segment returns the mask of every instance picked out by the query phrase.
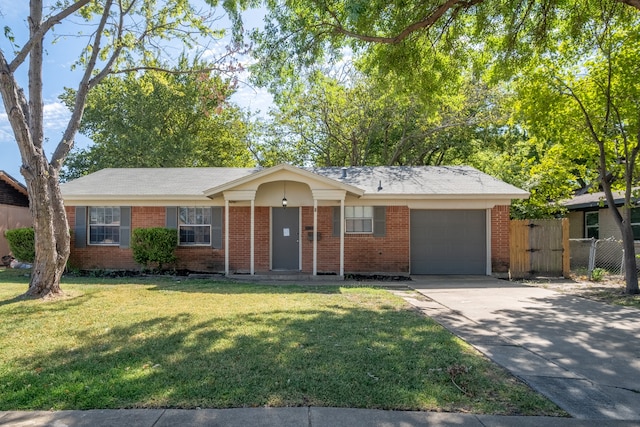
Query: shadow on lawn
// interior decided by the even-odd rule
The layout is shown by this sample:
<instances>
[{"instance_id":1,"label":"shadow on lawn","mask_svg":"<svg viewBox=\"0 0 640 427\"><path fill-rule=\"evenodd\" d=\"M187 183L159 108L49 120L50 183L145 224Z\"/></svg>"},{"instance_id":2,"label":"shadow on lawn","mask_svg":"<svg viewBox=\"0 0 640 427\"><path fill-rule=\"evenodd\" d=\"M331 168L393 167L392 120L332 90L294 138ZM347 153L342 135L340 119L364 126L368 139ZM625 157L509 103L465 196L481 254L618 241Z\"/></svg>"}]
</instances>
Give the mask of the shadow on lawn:
<instances>
[{"instance_id":1,"label":"shadow on lawn","mask_svg":"<svg viewBox=\"0 0 640 427\"><path fill-rule=\"evenodd\" d=\"M539 402L524 393L521 402L510 402L495 371L486 376L488 362L467 352L458 340L431 321L411 311L388 309L335 308L318 310L276 311L194 321L193 315L161 316L106 330L84 329L77 333L77 342L83 343L75 348L60 348L12 361L9 368L0 371L0 410L31 409L74 409L147 407L216 408L254 406L322 406L486 412L493 413L520 413ZM469 366L471 371L459 380L475 397L470 399L454 387L446 370L451 365Z\"/></svg>"},{"instance_id":2,"label":"shadow on lawn","mask_svg":"<svg viewBox=\"0 0 640 427\"><path fill-rule=\"evenodd\" d=\"M304 293L333 294L340 293L340 285L289 284L255 283L243 283L224 281L200 280L191 280L153 283L153 287L147 289L151 291L167 291L195 293L209 293L230 295L231 294L295 294Z\"/></svg>"}]
</instances>

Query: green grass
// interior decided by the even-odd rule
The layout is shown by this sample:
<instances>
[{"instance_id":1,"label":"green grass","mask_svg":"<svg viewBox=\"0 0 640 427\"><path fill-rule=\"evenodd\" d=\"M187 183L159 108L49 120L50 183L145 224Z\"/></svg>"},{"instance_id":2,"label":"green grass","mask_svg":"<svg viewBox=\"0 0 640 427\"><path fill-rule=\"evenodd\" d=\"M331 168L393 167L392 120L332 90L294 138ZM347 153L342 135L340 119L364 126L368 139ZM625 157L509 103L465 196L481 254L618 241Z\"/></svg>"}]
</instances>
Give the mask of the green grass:
<instances>
[{"instance_id":1,"label":"green grass","mask_svg":"<svg viewBox=\"0 0 640 427\"><path fill-rule=\"evenodd\" d=\"M276 286L228 283L199 280L177 282L171 279L65 279L62 286L68 297L56 301L22 300L17 297L26 290L28 279L23 272L0 269L0 410L36 409L248 407L269 406L318 406L447 411L499 414L567 415L493 364L431 320L410 309L403 300L382 289L323 286Z\"/></svg>"},{"instance_id":2,"label":"green grass","mask_svg":"<svg viewBox=\"0 0 640 427\"><path fill-rule=\"evenodd\" d=\"M618 288L599 288L595 286L582 294L583 297L610 304L636 308L640 309L640 294L631 295L625 293L625 286L623 284Z\"/></svg>"}]
</instances>

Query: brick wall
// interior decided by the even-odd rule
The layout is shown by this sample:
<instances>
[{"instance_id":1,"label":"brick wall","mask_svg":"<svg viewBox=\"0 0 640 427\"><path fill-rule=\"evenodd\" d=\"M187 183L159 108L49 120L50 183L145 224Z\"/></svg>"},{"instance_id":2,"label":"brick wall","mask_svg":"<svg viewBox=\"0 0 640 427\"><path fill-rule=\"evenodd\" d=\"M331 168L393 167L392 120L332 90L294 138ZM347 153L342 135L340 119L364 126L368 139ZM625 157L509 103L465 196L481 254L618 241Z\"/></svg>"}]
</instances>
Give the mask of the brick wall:
<instances>
[{"instance_id":1,"label":"brick wall","mask_svg":"<svg viewBox=\"0 0 640 427\"><path fill-rule=\"evenodd\" d=\"M502 205L494 207L491 211L491 256L492 272L497 273L509 272L510 262L510 244L509 233L510 207L505 205Z\"/></svg>"},{"instance_id":2,"label":"brick wall","mask_svg":"<svg viewBox=\"0 0 640 427\"><path fill-rule=\"evenodd\" d=\"M230 219L229 224L229 268L231 272L242 272L246 273L250 271L251 225L251 211L250 207L230 207L229 212ZM264 272L269 270L270 266L270 250L269 246L270 238L270 207L255 207L254 214L254 243L255 247L254 256L254 267L256 272Z\"/></svg>"},{"instance_id":3,"label":"brick wall","mask_svg":"<svg viewBox=\"0 0 640 427\"><path fill-rule=\"evenodd\" d=\"M345 236L345 273L365 272L409 273L409 216L409 208L405 206L391 206L386 208L386 236L377 238L370 234L351 234ZM73 234L70 262L71 267L86 269L139 269L133 260L131 249L122 249L116 246L88 246L84 248L76 248ZM250 207L230 207L229 233L230 272L248 272L250 268ZM333 207L318 207L318 273L339 273L339 236L333 236ZM509 268L509 206L495 206L491 212L491 236L492 268L494 272L506 272ZM178 247L176 252L178 259L177 268L197 271L224 272L224 249L214 249L210 247ZM255 272L269 271L270 266L270 207L255 207ZM302 268L304 272L313 272L313 242L307 237L313 226L313 207L302 207L301 239L302 251ZM132 207L132 228L158 226L165 227L165 207ZM71 229L75 223L75 207L66 207Z\"/></svg>"},{"instance_id":4,"label":"brick wall","mask_svg":"<svg viewBox=\"0 0 640 427\"><path fill-rule=\"evenodd\" d=\"M317 219L319 239L317 246L317 254L318 258L317 271L320 273L334 273L339 274L339 257L340 253L339 238L333 236L333 207L318 207L318 221ZM313 270L313 241L309 240L309 233L313 232L313 206L309 207L302 207L302 234L301 238L302 246L302 271L311 273Z\"/></svg>"},{"instance_id":5,"label":"brick wall","mask_svg":"<svg viewBox=\"0 0 640 427\"><path fill-rule=\"evenodd\" d=\"M89 269L115 269L136 270L141 267L133 261L132 249L123 249L117 246L88 245L84 248L75 248L75 237L72 232L71 253L69 263L72 268ZM176 252L178 259L176 266L179 269L187 269L193 271L218 272L224 271L224 250L212 248L208 247L177 247ZM166 226L166 207L131 207L131 214L132 230L136 228L161 227ZM70 228L73 229L75 222L75 207L66 207Z\"/></svg>"},{"instance_id":6,"label":"brick wall","mask_svg":"<svg viewBox=\"0 0 640 427\"><path fill-rule=\"evenodd\" d=\"M344 265L345 273L370 272L399 273L409 273L409 207L395 206L386 208L386 235L382 237L375 237L371 234L345 234L345 254ZM339 236L333 236L333 207L318 207L318 230L320 237L317 247L319 273L339 273L340 262L339 258L340 242ZM302 221L303 237L302 242L303 264L303 272L313 272L313 242L308 239L307 233L311 231L305 228L313 226L313 207L303 207L302 212Z\"/></svg>"}]
</instances>

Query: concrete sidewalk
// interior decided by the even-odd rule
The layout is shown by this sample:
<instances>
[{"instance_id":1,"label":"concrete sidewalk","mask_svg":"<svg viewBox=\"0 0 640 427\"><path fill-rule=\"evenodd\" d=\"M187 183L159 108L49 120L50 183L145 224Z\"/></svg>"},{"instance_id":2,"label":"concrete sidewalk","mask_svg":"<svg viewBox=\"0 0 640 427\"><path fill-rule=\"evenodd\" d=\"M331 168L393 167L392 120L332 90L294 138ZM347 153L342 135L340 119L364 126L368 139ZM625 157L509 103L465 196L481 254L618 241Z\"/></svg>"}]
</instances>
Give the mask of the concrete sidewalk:
<instances>
[{"instance_id":1,"label":"concrete sidewalk","mask_svg":"<svg viewBox=\"0 0 640 427\"><path fill-rule=\"evenodd\" d=\"M639 426L636 421L595 421L566 418L538 417L509 417L448 413L440 413L309 407L297 408L257 408L189 410L167 409L142 410L144 409L116 410L61 411L51 412L42 411L26 412L0 412L0 425L16 427L36 426L59 427L160 427L188 426L201 427L207 426L242 427L260 426L265 427L445 427L505 427L510 426L533 427L624 427Z\"/></svg>"},{"instance_id":2,"label":"concrete sidewalk","mask_svg":"<svg viewBox=\"0 0 640 427\"><path fill-rule=\"evenodd\" d=\"M431 317L567 411L575 418L589 420L633 420L640 426L640 310L613 306L544 289L486 277L469 277L433 276L415 278L409 285L426 298L406 298L426 315Z\"/></svg>"}]
</instances>

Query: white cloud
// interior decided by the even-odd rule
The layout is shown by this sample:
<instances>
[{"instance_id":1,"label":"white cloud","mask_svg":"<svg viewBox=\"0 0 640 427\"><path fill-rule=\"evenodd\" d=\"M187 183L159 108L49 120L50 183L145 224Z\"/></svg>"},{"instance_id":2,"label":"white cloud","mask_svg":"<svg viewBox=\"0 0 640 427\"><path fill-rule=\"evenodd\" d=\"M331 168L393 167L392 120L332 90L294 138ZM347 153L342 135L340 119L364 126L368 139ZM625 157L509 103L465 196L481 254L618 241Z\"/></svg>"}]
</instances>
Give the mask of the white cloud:
<instances>
[{"instance_id":1,"label":"white cloud","mask_svg":"<svg viewBox=\"0 0 640 427\"><path fill-rule=\"evenodd\" d=\"M54 135L62 133L66 127L70 118L70 111L61 103L57 101L53 101L44 105L43 114L45 137ZM6 113L0 113L0 143L15 143L14 135Z\"/></svg>"},{"instance_id":2,"label":"white cloud","mask_svg":"<svg viewBox=\"0 0 640 427\"><path fill-rule=\"evenodd\" d=\"M45 104L43 112L44 118L45 135L58 132L64 131L69 121L71 114L67 107L60 102L56 101L48 104Z\"/></svg>"},{"instance_id":3,"label":"white cloud","mask_svg":"<svg viewBox=\"0 0 640 427\"><path fill-rule=\"evenodd\" d=\"M19 175L19 166L21 163L20 155L14 135L6 113L0 113L0 170L5 170L13 176ZM45 138L49 138L50 143L45 143L46 151L48 151L58 143L66 127L70 117L70 111L61 103L57 101L53 101L44 105L43 113Z\"/></svg>"},{"instance_id":4,"label":"white cloud","mask_svg":"<svg viewBox=\"0 0 640 427\"><path fill-rule=\"evenodd\" d=\"M0 113L0 144L7 142L14 142L13 133L10 124L8 120L8 115L5 113Z\"/></svg>"},{"instance_id":5,"label":"white cloud","mask_svg":"<svg viewBox=\"0 0 640 427\"><path fill-rule=\"evenodd\" d=\"M238 89L231 98L231 101L244 109L248 109L254 113L259 112L263 117L267 112L273 105L273 98L269 92L265 89L252 87L245 83L241 83Z\"/></svg>"}]
</instances>

